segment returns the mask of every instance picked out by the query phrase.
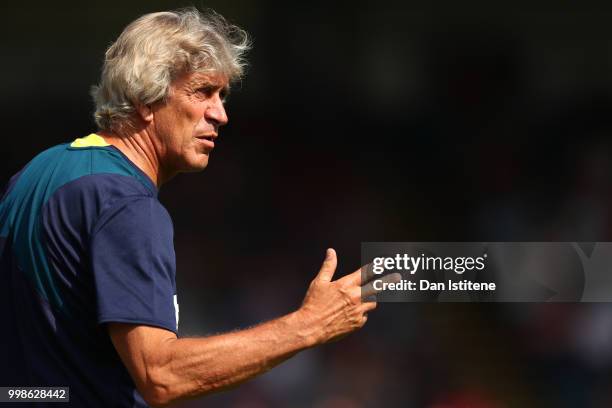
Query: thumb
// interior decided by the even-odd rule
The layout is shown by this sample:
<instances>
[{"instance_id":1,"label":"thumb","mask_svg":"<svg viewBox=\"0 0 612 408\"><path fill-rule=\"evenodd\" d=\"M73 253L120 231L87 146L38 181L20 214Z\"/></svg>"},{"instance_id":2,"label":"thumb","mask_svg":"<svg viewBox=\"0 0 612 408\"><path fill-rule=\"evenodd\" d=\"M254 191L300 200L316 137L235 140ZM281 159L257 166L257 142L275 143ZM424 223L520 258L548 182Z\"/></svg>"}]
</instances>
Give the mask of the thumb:
<instances>
[{"instance_id":1,"label":"thumb","mask_svg":"<svg viewBox=\"0 0 612 408\"><path fill-rule=\"evenodd\" d=\"M337 263L337 259L335 250L329 247L326 252L326 257L317 276L317 278L323 281L330 282L333 276L336 269Z\"/></svg>"}]
</instances>

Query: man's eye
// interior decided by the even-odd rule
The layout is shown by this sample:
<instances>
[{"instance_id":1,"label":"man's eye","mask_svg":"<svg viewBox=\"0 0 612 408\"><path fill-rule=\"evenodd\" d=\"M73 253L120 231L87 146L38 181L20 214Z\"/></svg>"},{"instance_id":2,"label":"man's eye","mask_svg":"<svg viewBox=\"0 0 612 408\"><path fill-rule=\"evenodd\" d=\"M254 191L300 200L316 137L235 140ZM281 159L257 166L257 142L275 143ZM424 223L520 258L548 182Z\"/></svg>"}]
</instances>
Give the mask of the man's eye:
<instances>
[{"instance_id":1,"label":"man's eye","mask_svg":"<svg viewBox=\"0 0 612 408\"><path fill-rule=\"evenodd\" d=\"M229 95L228 91L223 89L219 90L220 89L215 87L209 86L206 86L196 89L196 92L205 96L209 98L213 96L218 89L219 91L219 97L224 104L227 100Z\"/></svg>"}]
</instances>

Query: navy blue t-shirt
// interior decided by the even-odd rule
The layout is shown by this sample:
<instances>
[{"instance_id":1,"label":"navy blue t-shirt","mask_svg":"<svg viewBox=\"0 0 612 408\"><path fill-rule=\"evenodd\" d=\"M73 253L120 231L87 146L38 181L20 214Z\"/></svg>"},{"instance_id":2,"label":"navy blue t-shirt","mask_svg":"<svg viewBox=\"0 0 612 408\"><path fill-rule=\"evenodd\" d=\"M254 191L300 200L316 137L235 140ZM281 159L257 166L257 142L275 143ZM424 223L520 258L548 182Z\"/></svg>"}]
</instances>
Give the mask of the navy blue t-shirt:
<instances>
[{"instance_id":1,"label":"navy blue t-shirt","mask_svg":"<svg viewBox=\"0 0 612 408\"><path fill-rule=\"evenodd\" d=\"M141 407L146 406L112 344L105 323L124 322L160 327L176 333L178 325L172 222L167 212L157 199L157 190L151 180L116 148L107 144L100 136L93 134L69 144L58 145L41 153L10 180L5 192L0 192L0 318L3 323L3 334L0 338L0 386L70 386L70 406L81 407Z\"/></svg>"}]
</instances>

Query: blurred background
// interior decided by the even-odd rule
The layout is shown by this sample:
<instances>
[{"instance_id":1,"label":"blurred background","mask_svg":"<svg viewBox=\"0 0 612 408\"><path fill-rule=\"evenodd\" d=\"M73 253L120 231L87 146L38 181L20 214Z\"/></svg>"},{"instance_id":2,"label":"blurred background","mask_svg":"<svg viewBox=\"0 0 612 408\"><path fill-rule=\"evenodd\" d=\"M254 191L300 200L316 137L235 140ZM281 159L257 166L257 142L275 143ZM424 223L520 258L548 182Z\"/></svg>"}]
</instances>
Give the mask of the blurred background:
<instances>
[{"instance_id":1,"label":"blurred background","mask_svg":"<svg viewBox=\"0 0 612 408\"><path fill-rule=\"evenodd\" d=\"M329 246L337 249L340 262L338 276L359 268L361 241L612 241L612 7L579 2L454 2L356 1L346 4L332 2L212 1L204 3L105 0L84 2L4 2L0 29L2 144L0 185L42 149L95 131L89 88L97 82L105 49L129 22L144 13L191 5L213 8L251 33L254 41L247 78L235 87L228 104L229 124L223 131L206 172L180 176L162 188L160 198L174 219L181 336L207 335L247 327L297 309ZM457 408L522 407L612 407L612 304L381 304L364 329L339 342L301 353L270 372L234 390L187 403L181 407L306 407L329 408L393 407Z\"/></svg>"}]
</instances>

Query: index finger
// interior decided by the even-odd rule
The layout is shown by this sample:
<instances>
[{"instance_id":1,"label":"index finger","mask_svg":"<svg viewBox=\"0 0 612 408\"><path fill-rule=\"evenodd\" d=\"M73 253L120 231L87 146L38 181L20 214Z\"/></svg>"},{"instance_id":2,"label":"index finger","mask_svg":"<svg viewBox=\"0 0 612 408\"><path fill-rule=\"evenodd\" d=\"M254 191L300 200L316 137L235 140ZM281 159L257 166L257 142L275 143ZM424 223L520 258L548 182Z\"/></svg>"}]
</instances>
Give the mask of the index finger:
<instances>
[{"instance_id":1,"label":"index finger","mask_svg":"<svg viewBox=\"0 0 612 408\"><path fill-rule=\"evenodd\" d=\"M363 266L357 270L352 273L341 278L337 281L342 281L347 284L352 286L353 285L361 286L365 284L371 280L376 276L373 271L372 262Z\"/></svg>"}]
</instances>

